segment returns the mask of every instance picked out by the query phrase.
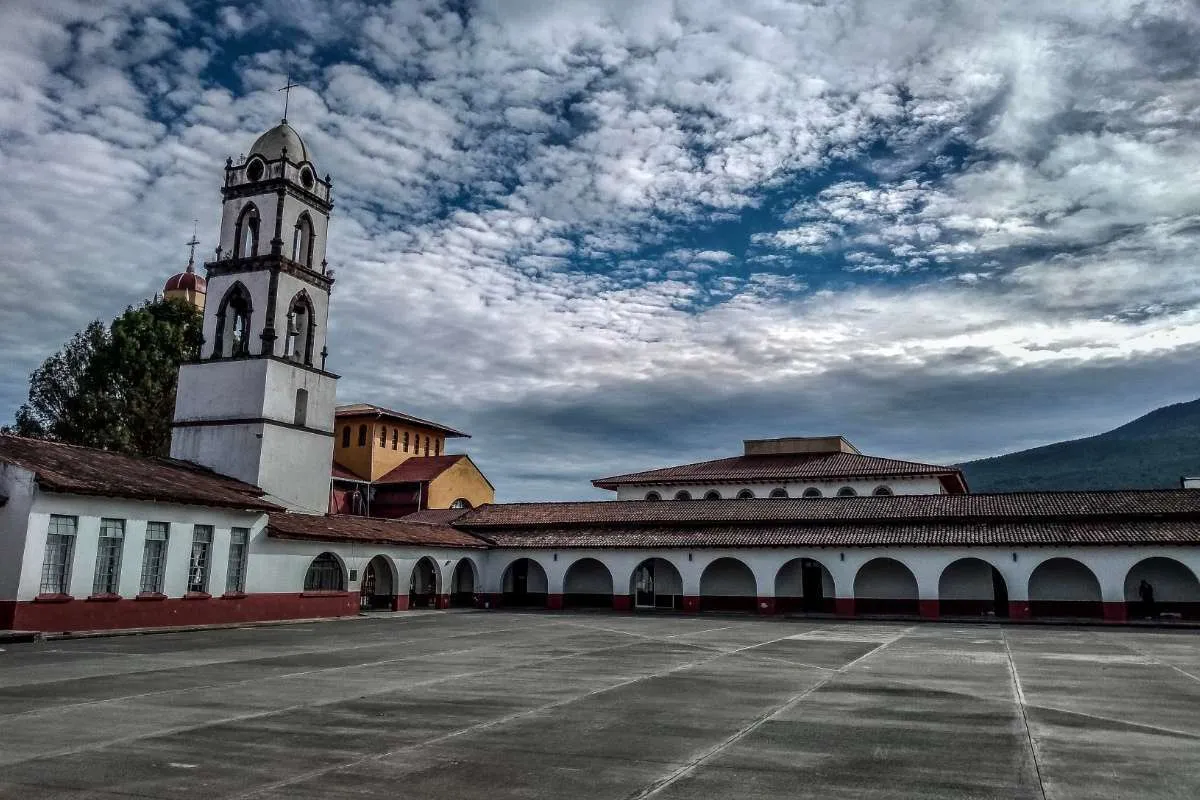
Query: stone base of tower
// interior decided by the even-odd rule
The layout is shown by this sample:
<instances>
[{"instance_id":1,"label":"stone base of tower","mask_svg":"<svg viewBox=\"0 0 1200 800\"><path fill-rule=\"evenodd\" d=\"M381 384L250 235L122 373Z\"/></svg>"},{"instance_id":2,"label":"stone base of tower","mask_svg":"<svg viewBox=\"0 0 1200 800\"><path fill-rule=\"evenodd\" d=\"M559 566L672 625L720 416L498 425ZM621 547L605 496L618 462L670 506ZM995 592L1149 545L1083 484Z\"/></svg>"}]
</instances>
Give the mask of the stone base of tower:
<instances>
[{"instance_id":1,"label":"stone base of tower","mask_svg":"<svg viewBox=\"0 0 1200 800\"><path fill-rule=\"evenodd\" d=\"M329 468L333 455L333 417L337 376L277 358L261 356L237 359L223 359L184 365L180 370L170 456L200 464L220 473L261 487L274 499L294 511L322 514L328 509Z\"/></svg>"}]
</instances>

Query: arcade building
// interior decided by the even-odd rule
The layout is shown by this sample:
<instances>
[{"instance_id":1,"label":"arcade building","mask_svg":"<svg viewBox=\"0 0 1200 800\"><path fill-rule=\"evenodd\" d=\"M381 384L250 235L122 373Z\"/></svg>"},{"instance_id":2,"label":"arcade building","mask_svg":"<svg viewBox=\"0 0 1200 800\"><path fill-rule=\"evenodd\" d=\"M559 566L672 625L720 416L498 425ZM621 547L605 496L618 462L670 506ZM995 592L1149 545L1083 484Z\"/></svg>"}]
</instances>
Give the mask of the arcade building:
<instances>
[{"instance_id":1,"label":"arcade building","mask_svg":"<svg viewBox=\"0 0 1200 800\"><path fill-rule=\"evenodd\" d=\"M466 435L452 428L374 405L335 406L336 386L326 334L334 276L325 259L333 187L298 134L285 120L259 137L243 160L225 162L219 243L201 278L192 265L170 288L204 309L204 343L197 359L180 367L170 458L146 458L0 434L0 629L59 632L334 617L415 608L605 608L628 613L735 611L745 613L976 619L1198 620L1200 614L1200 489L972 494L958 469L864 454L841 436L746 441L740 454L717 460L598 478L593 485L616 493L612 501L496 504L492 486L467 455L445 453L445 440Z\"/></svg>"}]
</instances>

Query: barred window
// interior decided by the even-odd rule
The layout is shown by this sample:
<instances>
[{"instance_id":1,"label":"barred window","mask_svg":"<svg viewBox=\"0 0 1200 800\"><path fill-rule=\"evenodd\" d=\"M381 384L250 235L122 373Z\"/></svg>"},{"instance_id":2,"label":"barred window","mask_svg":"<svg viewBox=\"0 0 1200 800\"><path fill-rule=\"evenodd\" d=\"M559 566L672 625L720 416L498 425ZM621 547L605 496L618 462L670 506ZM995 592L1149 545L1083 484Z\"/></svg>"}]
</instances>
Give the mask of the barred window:
<instances>
[{"instance_id":1,"label":"barred window","mask_svg":"<svg viewBox=\"0 0 1200 800\"><path fill-rule=\"evenodd\" d=\"M49 522L46 549L41 578L40 594L68 594L71 574L71 564L74 551L74 545L77 527L77 516L51 515Z\"/></svg>"},{"instance_id":2,"label":"barred window","mask_svg":"<svg viewBox=\"0 0 1200 800\"><path fill-rule=\"evenodd\" d=\"M248 551L249 529L242 527L233 527L231 531L231 536L228 563L226 591L230 593L243 593L245 589L245 581Z\"/></svg>"},{"instance_id":3,"label":"barred window","mask_svg":"<svg viewBox=\"0 0 1200 800\"><path fill-rule=\"evenodd\" d=\"M96 595L118 594L119 590L121 558L123 549L124 531L124 520L104 518L101 521L98 543L96 565L92 593Z\"/></svg>"},{"instance_id":4,"label":"barred window","mask_svg":"<svg viewBox=\"0 0 1200 800\"><path fill-rule=\"evenodd\" d=\"M410 433L406 430L403 434L403 439L402 448L404 452L409 452Z\"/></svg>"},{"instance_id":5,"label":"barred window","mask_svg":"<svg viewBox=\"0 0 1200 800\"><path fill-rule=\"evenodd\" d=\"M140 586L140 592L148 594L159 594L163 592L169 531L169 523L161 522L148 522L146 532L143 555Z\"/></svg>"},{"instance_id":6,"label":"barred window","mask_svg":"<svg viewBox=\"0 0 1200 800\"><path fill-rule=\"evenodd\" d=\"M398 429L393 428L392 433L392 437L391 446L392 450L397 450L398 446Z\"/></svg>"},{"instance_id":7,"label":"barred window","mask_svg":"<svg viewBox=\"0 0 1200 800\"><path fill-rule=\"evenodd\" d=\"M387 442L387 430L386 426L381 426L380 431L380 447L385 449Z\"/></svg>"},{"instance_id":8,"label":"barred window","mask_svg":"<svg viewBox=\"0 0 1200 800\"><path fill-rule=\"evenodd\" d=\"M341 565L336 556L331 553L322 553L313 560L306 574L304 584L304 591L345 591L345 584L343 571Z\"/></svg>"},{"instance_id":9,"label":"barred window","mask_svg":"<svg viewBox=\"0 0 1200 800\"><path fill-rule=\"evenodd\" d=\"M213 527L209 525L195 525L189 565L187 591L194 593L206 593L208 588L208 579L210 568L211 551L213 536Z\"/></svg>"}]
</instances>

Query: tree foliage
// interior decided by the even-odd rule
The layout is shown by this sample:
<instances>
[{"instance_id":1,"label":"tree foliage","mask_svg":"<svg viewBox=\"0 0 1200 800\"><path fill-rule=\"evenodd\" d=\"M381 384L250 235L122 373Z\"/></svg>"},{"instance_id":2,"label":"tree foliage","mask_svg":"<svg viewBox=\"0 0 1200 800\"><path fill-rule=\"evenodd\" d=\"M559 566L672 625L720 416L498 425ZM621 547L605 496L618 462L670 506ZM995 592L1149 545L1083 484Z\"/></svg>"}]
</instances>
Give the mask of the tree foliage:
<instances>
[{"instance_id":1,"label":"tree foliage","mask_svg":"<svg viewBox=\"0 0 1200 800\"><path fill-rule=\"evenodd\" d=\"M178 368L182 362L195 357L202 339L202 315L185 301L151 300L136 308L130 307L106 328L99 320L89 324L31 374L28 402L16 413L16 434L145 455L168 454Z\"/></svg>"}]
</instances>

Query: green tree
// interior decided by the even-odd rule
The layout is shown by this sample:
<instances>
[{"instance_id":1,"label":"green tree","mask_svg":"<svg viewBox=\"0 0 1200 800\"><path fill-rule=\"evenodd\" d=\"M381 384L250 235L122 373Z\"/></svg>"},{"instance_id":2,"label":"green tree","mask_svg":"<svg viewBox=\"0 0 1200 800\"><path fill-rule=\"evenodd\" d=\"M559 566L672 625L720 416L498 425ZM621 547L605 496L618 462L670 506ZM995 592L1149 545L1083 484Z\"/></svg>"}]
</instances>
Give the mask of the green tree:
<instances>
[{"instance_id":1,"label":"green tree","mask_svg":"<svg viewBox=\"0 0 1200 800\"><path fill-rule=\"evenodd\" d=\"M202 314L181 300L153 300L136 308L130 307L106 329L98 320L74 335L62 350L49 358L31 375L28 402L19 409L14 430L22 435L145 455L167 455L179 364L195 357L201 342Z\"/></svg>"}]
</instances>

